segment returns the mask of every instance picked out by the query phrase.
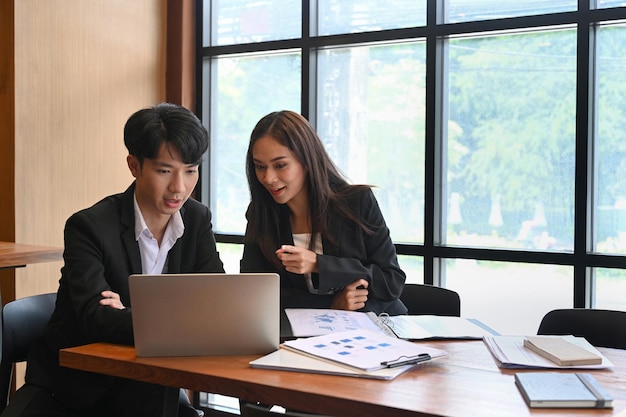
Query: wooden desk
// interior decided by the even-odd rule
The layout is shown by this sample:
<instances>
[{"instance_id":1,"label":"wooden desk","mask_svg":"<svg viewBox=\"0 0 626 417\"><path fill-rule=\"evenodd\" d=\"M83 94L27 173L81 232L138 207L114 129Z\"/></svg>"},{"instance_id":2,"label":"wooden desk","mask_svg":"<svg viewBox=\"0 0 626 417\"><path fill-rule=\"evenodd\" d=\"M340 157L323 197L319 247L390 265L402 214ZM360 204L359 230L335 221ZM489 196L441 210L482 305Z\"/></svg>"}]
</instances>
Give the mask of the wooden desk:
<instances>
[{"instance_id":1,"label":"wooden desk","mask_svg":"<svg viewBox=\"0 0 626 417\"><path fill-rule=\"evenodd\" d=\"M21 244L10 242L4 242L0 241L0 269L6 269L23 267L28 264L57 261L62 260L63 249L61 248Z\"/></svg>"},{"instance_id":2,"label":"wooden desk","mask_svg":"<svg viewBox=\"0 0 626 417\"><path fill-rule=\"evenodd\" d=\"M613 410L533 409L528 408L514 383L514 371L498 369L482 341L441 341L424 343L448 351L448 357L423 364L390 381L385 381L284 371L253 369L247 364L257 356L238 356L174 358L137 358L134 348L101 343L65 349L60 352L60 362L63 366L204 392L217 393L253 401L282 405L288 408L340 417L367 416L429 416L464 417L473 416L520 417L534 415L567 416L610 416L626 410L626 350L600 349L616 366L613 370L591 371L615 398Z\"/></svg>"},{"instance_id":3,"label":"wooden desk","mask_svg":"<svg viewBox=\"0 0 626 417\"><path fill-rule=\"evenodd\" d=\"M23 267L29 264L48 262L62 261L63 248L32 245L0 241L0 274L1 302L2 306L7 303L15 299L15 269Z\"/></svg>"}]
</instances>

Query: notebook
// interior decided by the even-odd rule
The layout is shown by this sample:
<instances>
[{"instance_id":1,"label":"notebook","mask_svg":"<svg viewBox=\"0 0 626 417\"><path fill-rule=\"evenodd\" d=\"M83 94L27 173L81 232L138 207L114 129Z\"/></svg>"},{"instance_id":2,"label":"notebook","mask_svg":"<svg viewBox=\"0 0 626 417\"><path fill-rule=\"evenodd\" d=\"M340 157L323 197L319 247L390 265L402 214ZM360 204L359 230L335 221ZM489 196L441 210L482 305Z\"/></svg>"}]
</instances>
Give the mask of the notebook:
<instances>
[{"instance_id":1,"label":"notebook","mask_svg":"<svg viewBox=\"0 0 626 417\"><path fill-rule=\"evenodd\" d=\"M589 373L529 372L531 373L515 373L515 381L528 405L532 408L613 408L613 398L595 378Z\"/></svg>"},{"instance_id":2,"label":"notebook","mask_svg":"<svg viewBox=\"0 0 626 417\"><path fill-rule=\"evenodd\" d=\"M138 357L266 354L277 349L280 341L280 283L278 274L272 273L243 274L187 274L129 275L129 285L136 352Z\"/></svg>"}]
</instances>

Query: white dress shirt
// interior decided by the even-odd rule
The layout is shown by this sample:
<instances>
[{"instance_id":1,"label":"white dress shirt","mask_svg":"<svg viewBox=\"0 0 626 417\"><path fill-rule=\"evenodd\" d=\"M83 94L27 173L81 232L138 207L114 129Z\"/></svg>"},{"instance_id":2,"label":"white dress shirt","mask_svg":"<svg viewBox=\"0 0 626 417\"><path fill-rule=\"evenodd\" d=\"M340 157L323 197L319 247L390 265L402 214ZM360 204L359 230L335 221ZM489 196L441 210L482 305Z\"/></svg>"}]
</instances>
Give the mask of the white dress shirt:
<instances>
[{"instance_id":1,"label":"white dress shirt","mask_svg":"<svg viewBox=\"0 0 626 417\"><path fill-rule=\"evenodd\" d=\"M141 256L142 274L156 274L167 273L167 259L169 251L183 234L185 229L180 212L176 212L170 219L168 223L160 247L158 242L148 228L140 209L135 196L134 199L135 224L135 237L139 246Z\"/></svg>"}]
</instances>

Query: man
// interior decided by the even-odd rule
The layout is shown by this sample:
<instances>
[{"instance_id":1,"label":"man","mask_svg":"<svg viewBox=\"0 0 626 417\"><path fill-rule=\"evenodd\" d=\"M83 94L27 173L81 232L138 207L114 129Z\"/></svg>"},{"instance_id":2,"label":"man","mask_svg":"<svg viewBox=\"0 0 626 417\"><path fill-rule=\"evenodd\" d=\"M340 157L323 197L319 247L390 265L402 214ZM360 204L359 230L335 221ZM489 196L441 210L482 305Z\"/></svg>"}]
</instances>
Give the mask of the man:
<instances>
[{"instance_id":1,"label":"man","mask_svg":"<svg viewBox=\"0 0 626 417\"><path fill-rule=\"evenodd\" d=\"M124 193L110 196L92 206L71 216L66 223L64 261L57 296L56 308L41 338L30 350L27 365L25 386L19 390L2 416L155 416L161 414L166 388L160 386L60 367L58 361L59 349L96 342L134 344L128 283L128 276L132 274L211 272L224 272L212 230L210 212L207 207L189 197L197 184L201 159L208 147L208 134L196 116L185 108L167 102L140 110L129 118L124 129L124 141L129 153L126 161L135 181ZM194 410L182 390L178 416L202 416L202 411Z\"/></svg>"}]
</instances>

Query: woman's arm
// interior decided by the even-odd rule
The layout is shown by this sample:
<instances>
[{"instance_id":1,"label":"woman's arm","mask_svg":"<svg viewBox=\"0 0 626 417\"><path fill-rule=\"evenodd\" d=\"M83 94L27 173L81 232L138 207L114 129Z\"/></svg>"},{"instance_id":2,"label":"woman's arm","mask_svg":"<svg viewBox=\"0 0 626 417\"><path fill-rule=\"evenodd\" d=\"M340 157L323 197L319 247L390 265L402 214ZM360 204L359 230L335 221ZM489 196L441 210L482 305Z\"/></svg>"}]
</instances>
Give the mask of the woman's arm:
<instances>
[{"instance_id":1,"label":"woman's arm","mask_svg":"<svg viewBox=\"0 0 626 417\"><path fill-rule=\"evenodd\" d=\"M332 288L344 287L360 279L365 279L368 283L368 297L384 302L390 302L398 299L403 289L406 276L398 264L397 255L382 213L372 192L370 190L361 194L355 209L368 226L374 230L370 235L354 224L347 224L347 220L343 220L337 238L337 244L333 250L328 250L324 246L324 255L318 255L317 261L320 278L320 292L325 292Z\"/></svg>"}]
</instances>

